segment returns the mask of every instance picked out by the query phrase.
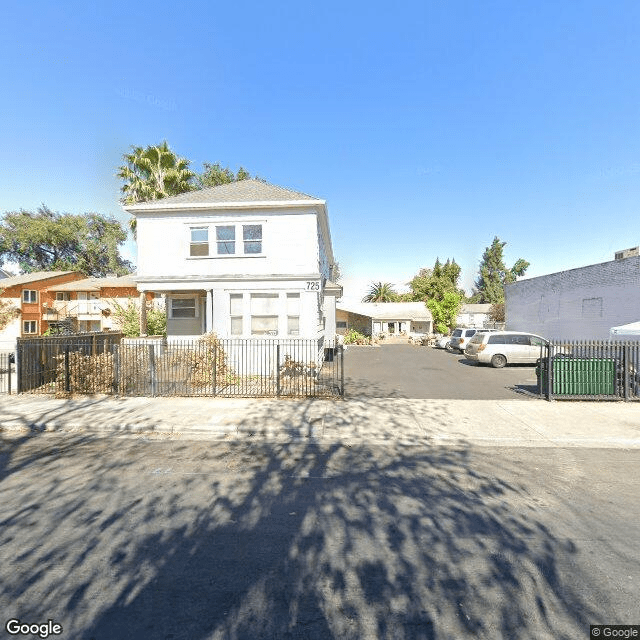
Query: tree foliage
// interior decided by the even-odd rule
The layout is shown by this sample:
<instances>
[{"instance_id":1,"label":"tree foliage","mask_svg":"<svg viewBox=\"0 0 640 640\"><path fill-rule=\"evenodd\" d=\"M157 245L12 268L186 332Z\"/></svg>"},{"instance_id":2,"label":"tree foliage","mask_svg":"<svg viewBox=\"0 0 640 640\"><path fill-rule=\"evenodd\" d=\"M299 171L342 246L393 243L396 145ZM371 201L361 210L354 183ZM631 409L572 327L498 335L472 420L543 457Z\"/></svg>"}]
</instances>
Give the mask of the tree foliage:
<instances>
[{"instance_id":1,"label":"tree foliage","mask_svg":"<svg viewBox=\"0 0 640 640\"><path fill-rule=\"evenodd\" d=\"M423 268L418 273L411 281L409 285L411 289L410 299L416 301L426 301L434 299L439 301L443 301L445 293L457 293L464 297L464 292L460 289L458 284L461 273L461 268L455 261L455 259L449 259L443 264L437 258L433 268L429 269Z\"/></svg>"},{"instance_id":2,"label":"tree foliage","mask_svg":"<svg viewBox=\"0 0 640 640\"><path fill-rule=\"evenodd\" d=\"M124 337L140 337L140 308L131 298L125 307L114 300L113 302L114 310L113 314L118 323L121 327ZM161 335L166 336L167 331L166 324L166 312L162 310L147 305L146 315L147 325L147 334L152 336Z\"/></svg>"},{"instance_id":3,"label":"tree foliage","mask_svg":"<svg viewBox=\"0 0 640 640\"><path fill-rule=\"evenodd\" d=\"M505 322L505 303L493 303L490 308L489 313L489 319L493 322Z\"/></svg>"},{"instance_id":4,"label":"tree foliage","mask_svg":"<svg viewBox=\"0 0 640 640\"><path fill-rule=\"evenodd\" d=\"M17 262L23 272L62 270L78 270L90 276L103 277L110 273L122 275L132 272L133 266L119 255L119 247L126 241L127 233L117 220L94 213L78 215L54 212L43 204L36 212L22 211L5 213L0 224L0 266L5 261Z\"/></svg>"},{"instance_id":5,"label":"tree foliage","mask_svg":"<svg viewBox=\"0 0 640 640\"><path fill-rule=\"evenodd\" d=\"M485 249L479 269L479 275L475 283L475 291L472 297L473 302L484 303L504 303L504 285L515 281L517 277L524 275L530 263L520 257L509 270L506 266L503 257L503 249L507 242L502 243L496 235L491 245Z\"/></svg>"},{"instance_id":6,"label":"tree foliage","mask_svg":"<svg viewBox=\"0 0 640 640\"><path fill-rule=\"evenodd\" d=\"M448 334L455 325L464 297L460 292L452 291L446 291L440 299L434 297L428 300L426 304L432 315L434 327L437 333Z\"/></svg>"},{"instance_id":7,"label":"tree foliage","mask_svg":"<svg viewBox=\"0 0 640 640\"><path fill-rule=\"evenodd\" d=\"M196 175L189 167L190 161L175 154L170 148L167 142L163 140L161 144L144 147L132 146L130 152L123 155L124 164L118 170L117 176L125 182L121 188L123 194L122 203L127 204L133 204L144 201L156 200L193 190Z\"/></svg>"},{"instance_id":8,"label":"tree foliage","mask_svg":"<svg viewBox=\"0 0 640 640\"><path fill-rule=\"evenodd\" d=\"M204 162L202 173L197 176L197 182L200 188L213 187L221 185L244 180L251 178L251 175L241 166L235 174L229 167L224 167L219 163L212 164Z\"/></svg>"},{"instance_id":9,"label":"tree foliage","mask_svg":"<svg viewBox=\"0 0 640 640\"><path fill-rule=\"evenodd\" d=\"M366 296L361 300L364 302L393 302L398 300L398 295L393 288L391 283L374 282L372 283Z\"/></svg>"},{"instance_id":10,"label":"tree foliage","mask_svg":"<svg viewBox=\"0 0 640 640\"><path fill-rule=\"evenodd\" d=\"M0 331L4 330L13 320L19 316L22 311L11 302L7 300L0 299ZM1 296L4 290L0 288L0 294Z\"/></svg>"}]
</instances>

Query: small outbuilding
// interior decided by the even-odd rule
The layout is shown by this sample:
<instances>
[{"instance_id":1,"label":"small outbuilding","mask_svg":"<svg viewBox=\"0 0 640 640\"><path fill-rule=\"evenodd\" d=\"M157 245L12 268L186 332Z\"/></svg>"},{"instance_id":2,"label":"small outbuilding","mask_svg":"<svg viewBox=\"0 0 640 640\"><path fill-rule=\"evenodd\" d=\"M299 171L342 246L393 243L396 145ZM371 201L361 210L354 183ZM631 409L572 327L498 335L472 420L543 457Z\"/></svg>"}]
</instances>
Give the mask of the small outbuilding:
<instances>
[{"instance_id":1,"label":"small outbuilding","mask_svg":"<svg viewBox=\"0 0 640 640\"><path fill-rule=\"evenodd\" d=\"M338 334L344 335L351 330L355 330L366 335L373 335L426 334L431 333L433 328L433 319L430 311L423 302L395 302L391 303L339 303L336 308L336 330Z\"/></svg>"}]
</instances>

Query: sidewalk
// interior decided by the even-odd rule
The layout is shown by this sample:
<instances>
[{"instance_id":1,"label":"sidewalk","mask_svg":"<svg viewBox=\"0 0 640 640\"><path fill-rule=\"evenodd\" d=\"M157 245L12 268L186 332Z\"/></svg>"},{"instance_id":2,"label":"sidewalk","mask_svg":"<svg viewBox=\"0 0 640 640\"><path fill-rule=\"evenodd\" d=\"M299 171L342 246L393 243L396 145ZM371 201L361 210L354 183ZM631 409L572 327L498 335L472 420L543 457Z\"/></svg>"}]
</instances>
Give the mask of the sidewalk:
<instances>
[{"instance_id":1,"label":"sidewalk","mask_svg":"<svg viewBox=\"0 0 640 640\"><path fill-rule=\"evenodd\" d=\"M0 432L7 437L42 431L79 432L102 435L129 435L187 439L287 441L293 439L309 439L325 443L338 442L347 445L362 443L381 444L392 441L414 445L465 445L544 447L640 448L640 404L616 402L548 402L540 400L421 400L399 399L329 400L224 399L219 398L118 398L103 396L65 400L22 395L18 396L0 396Z\"/></svg>"}]
</instances>

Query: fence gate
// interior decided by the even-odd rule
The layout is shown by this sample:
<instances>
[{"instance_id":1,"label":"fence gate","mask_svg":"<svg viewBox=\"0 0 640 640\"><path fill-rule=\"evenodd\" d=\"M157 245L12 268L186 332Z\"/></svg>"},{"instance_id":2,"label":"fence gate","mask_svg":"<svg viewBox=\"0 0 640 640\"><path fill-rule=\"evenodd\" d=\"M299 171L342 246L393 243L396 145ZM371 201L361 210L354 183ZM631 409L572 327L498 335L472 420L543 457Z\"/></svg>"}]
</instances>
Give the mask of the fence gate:
<instances>
[{"instance_id":1,"label":"fence gate","mask_svg":"<svg viewBox=\"0 0 640 640\"><path fill-rule=\"evenodd\" d=\"M605 400L618 399L627 401L640 399L640 342L602 341L551 341L542 355L537 371L540 394L550 400L570 399L591 400Z\"/></svg>"}]
</instances>

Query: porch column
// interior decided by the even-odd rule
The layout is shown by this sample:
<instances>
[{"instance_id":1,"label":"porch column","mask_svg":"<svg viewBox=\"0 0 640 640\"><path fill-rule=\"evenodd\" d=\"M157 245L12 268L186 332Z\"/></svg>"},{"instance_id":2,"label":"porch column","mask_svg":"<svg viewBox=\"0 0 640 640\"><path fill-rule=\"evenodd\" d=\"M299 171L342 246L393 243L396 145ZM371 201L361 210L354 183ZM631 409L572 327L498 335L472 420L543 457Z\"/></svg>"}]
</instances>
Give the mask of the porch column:
<instances>
[{"instance_id":1,"label":"porch column","mask_svg":"<svg viewBox=\"0 0 640 640\"><path fill-rule=\"evenodd\" d=\"M213 313L212 315L213 307L213 301L212 290L206 290L206 298L205 321L205 333L209 333L213 331Z\"/></svg>"},{"instance_id":2,"label":"porch column","mask_svg":"<svg viewBox=\"0 0 640 640\"><path fill-rule=\"evenodd\" d=\"M146 296L146 292L142 291L139 298L140 302L140 336L147 336L147 315Z\"/></svg>"}]
</instances>

